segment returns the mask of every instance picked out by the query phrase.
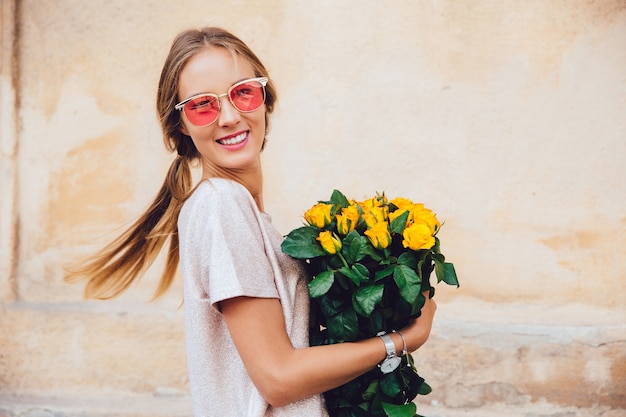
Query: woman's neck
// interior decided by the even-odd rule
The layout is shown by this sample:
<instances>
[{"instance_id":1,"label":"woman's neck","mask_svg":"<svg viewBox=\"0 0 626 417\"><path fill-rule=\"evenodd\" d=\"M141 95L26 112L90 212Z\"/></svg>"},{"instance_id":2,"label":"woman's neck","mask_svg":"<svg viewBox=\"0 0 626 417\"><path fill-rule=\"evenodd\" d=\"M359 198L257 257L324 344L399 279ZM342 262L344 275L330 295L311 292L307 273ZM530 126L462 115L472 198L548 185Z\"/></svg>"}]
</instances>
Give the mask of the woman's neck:
<instances>
[{"instance_id":1,"label":"woman's neck","mask_svg":"<svg viewBox=\"0 0 626 417\"><path fill-rule=\"evenodd\" d=\"M241 184L249 191L261 212L264 212L263 197L263 177L260 163L252 169L244 170L238 170L222 169L208 166L203 163L203 172L202 179L217 178L222 178L235 181Z\"/></svg>"}]
</instances>

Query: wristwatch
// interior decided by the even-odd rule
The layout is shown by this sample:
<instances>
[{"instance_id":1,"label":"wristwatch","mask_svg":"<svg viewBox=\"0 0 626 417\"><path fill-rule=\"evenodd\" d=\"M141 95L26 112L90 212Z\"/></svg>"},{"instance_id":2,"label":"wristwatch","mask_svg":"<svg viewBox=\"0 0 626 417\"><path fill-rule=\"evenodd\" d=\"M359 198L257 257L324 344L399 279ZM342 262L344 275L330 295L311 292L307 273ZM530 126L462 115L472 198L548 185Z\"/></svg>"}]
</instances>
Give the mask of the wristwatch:
<instances>
[{"instance_id":1,"label":"wristwatch","mask_svg":"<svg viewBox=\"0 0 626 417\"><path fill-rule=\"evenodd\" d=\"M399 366L401 362L401 358L397 354L394 343L389 335L383 331L380 332L376 335L381 338L385 345L387 355L385 359L378 365L382 373L386 374L392 372Z\"/></svg>"}]
</instances>

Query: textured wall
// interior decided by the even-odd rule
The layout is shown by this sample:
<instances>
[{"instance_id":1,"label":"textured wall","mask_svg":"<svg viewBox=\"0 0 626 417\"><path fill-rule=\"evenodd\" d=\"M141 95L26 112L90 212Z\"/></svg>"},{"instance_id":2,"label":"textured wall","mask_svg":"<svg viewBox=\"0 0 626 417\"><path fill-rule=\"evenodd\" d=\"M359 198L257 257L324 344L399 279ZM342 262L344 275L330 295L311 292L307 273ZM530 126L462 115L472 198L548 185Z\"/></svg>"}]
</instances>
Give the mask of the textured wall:
<instances>
[{"instance_id":1,"label":"textured wall","mask_svg":"<svg viewBox=\"0 0 626 417\"><path fill-rule=\"evenodd\" d=\"M86 378L75 358L114 352L111 362L123 367L125 356L132 348L124 340L149 343L136 333L164 313L166 320L154 331L169 341L161 351L165 371L156 377L145 362L133 369L148 381L144 386L118 373L114 379L125 389L150 391L164 385L186 390L178 285L159 303L147 305L158 271L154 271L122 299L105 304L80 302L82 288L62 284L64 263L100 248L139 215L159 188L171 158L163 149L154 110L155 89L161 66L174 34L190 26L221 25L237 33L258 53L278 85L279 101L264 157L266 207L282 233L300 225L302 211L337 188L359 200L379 191L423 201L446 222L440 235L447 258L454 262L462 284L459 290L440 288L439 331L432 345L444 349L455 337L471 339L480 327L479 347L467 346L468 356L485 359L496 348L492 366L508 365L504 374L481 373L480 386L465 387L466 397L502 401L506 398L487 392L492 382L516 389L520 397L584 406L599 404L626 407L625 329L626 237L626 0L585 1L581 0L371 1L263 1L109 2L2 0L1 108L0 297L0 390L34 392L59 382L101 388L111 380L106 364ZM471 373L485 369L457 355L449 369ZM572 360L548 367L556 346L567 351ZM53 365L37 366L56 354L68 360L61 375ZM581 373L596 376L576 389L576 375L567 374L574 362ZM116 340L110 350L94 350L88 340L107 338ZM510 327L525 337L497 348ZM20 358L45 345L40 358L28 364ZM434 367L431 372L448 381L454 376ZM584 344L588 350L569 350L572 339ZM532 345L544 362L532 364ZM469 401L447 400L456 406L472 406ZM450 394L441 386L439 400ZM531 376L520 384L519 374Z\"/></svg>"}]
</instances>

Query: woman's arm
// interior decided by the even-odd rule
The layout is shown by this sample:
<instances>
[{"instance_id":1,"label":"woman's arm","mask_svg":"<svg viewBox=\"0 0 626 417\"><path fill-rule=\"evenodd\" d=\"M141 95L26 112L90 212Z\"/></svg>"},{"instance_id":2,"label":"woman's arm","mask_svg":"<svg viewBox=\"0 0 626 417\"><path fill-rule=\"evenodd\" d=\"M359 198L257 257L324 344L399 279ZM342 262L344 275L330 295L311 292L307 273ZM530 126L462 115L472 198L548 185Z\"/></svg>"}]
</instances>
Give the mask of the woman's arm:
<instances>
[{"instance_id":1,"label":"woman's arm","mask_svg":"<svg viewBox=\"0 0 626 417\"><path fill-rule=\"evenodd\" d=\"M281 406L315 394L321 393L341 385L369 371L385 358L386 354L384 343L377 337L353 343L345 343L298 349L294 348L287 335L280 301L276 299L238 297L220 302L220 308L234 343L254 384L267 401L274 406ZM407 343L408 352L414 351L425 343L430 333L436 305L434 300L427 298L420 317L402 331ZM391 334L398 353L402 351L403 344L399 335Z\"/></svg>"}]
</instances>

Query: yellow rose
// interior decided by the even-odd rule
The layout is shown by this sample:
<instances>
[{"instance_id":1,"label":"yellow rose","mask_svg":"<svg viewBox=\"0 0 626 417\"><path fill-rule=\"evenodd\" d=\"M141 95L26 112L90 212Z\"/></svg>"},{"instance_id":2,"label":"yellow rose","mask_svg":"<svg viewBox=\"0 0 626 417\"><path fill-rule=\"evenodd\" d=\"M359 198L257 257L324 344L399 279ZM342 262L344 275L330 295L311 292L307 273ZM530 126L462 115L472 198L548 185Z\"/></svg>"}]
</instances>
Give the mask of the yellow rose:
<instances>
[{"instance_id":1,"label":"yellow rose","mask_svg":"<svg viewBox=\"0 0 626 417\"><path fill-rule=\"evenodd\" d=\"M414 203L409 199L404 198L400 197L398 197L394 199L389 202L399 209L407 209L412 206L413 206Z\"/></svg>"},{"instance_id":2,"label":"yellow rose","mask_svg":"<svg viewBox=\"0 0 626 417\"><path fill-rule=\"evenodd\" d=\"M373 227L376 224L380 222L384 222L388 219L387 210L388 210L386 206L382 206L380 207L372 207L368 211L364 213L363 217L366 223L369 228Z\"/></svg>"},{"instance_id":3,"label":"yellow rose","mask_svg":"<svg viewBox=\"0 0 626 417\"><path fill-rule=\"evenodd\" d=\"M342 212L336 216L337 220L337 230L340 234L345 235L349 233L354 230L358 222L360 215L358 209L354 204L350 206L342 209Z\"/></svg>"},{"instance_id":4,"label":"yellow rose","mask_svg":"<svg viewBox=\"0 0 626 417\"><path fill-rule=\"evenodd\" d=\"M415 223L406 228L405 229L402 234L404 239L402 243L404 247L413 250L429 249L433 247L436 242L428 225L420 222L421 223Z\"/></svg>"},{"instance_id":5,"label":"yellow rose","mask_svg":"<svg viewBox=\"0 0 626 417\"><path fill-rule=\"evenodd\" d=\"M374 247L378 249L384 249L390 245L392 239L388 229L388 224L384 220L383 222L379 222L364 232Z\"/></svg>"},{"instance_id":6,"label":"yellow rose","mask_svg":"<svg viewBox=\"0 0 626 417\"><path fill-rule=\"evenodd\" d=\"M364 212L366 212L375 207L382 207L387 205L388 203L386 196L382 195L381 197L380 195L363 201L358 204L362 207Z\"/></svg>"},{"instance_id":7,"label":"yellow rose","mask_svg":"<svg viewBox=\"0 0 626 417\"><path fill-rule=\"evenodd\" d=\"M332 204L319 203L312 207L304 213L304 217L307 222L312 226L319 228L323 228L329 225L332 222L331 215Z\"/></svg>"},{"instance_id":8,"label":"yellow rose","mask_svg":"<svg viewBox=\"0 0 626 417\"><path fill-rule=\"evenodd\" d=\"M342 248L342 244L341 240L337 237L332 235L330 231L324 231L319 233L318 237L316 238L320 243L325 252L332 255L337 253Z\"/></svg>"},{"instance_id":9,"label":"yellow rose","mask_svg":"<svg viewBox=\"0 0 626 417\"><path fill-rule=\"evenodd\" d=\"M401 209L398 209L388 214L390 224L392 222L398 217L407 212L407 209L403 209L405 208Z\"/></svg>"},{"instance_id":10,"label":"yellow rose","mask_svg":"<svg viewBox=\"0 0 626 417\"><path fill-rule=\"evenodd\" d=\"M375 198L371 198L358 203L362 208L364 213L365 212L369 212L370 209L376 206L374 205L377 204L377 200Z\"/></svg>"},{"instance_id":11,"label":"yellow rose","mask_svg":"<svg viewBox=\"0 0 626 417\"><path fill-rule=\"evenodd\" d=\"M427 224L429 228L432 235L434 235L441 225L435 215L432 211L426 208L421 204L416 204L411 210L410 218L413 223L422 223Z\"/></svg>"}]
</instances>

